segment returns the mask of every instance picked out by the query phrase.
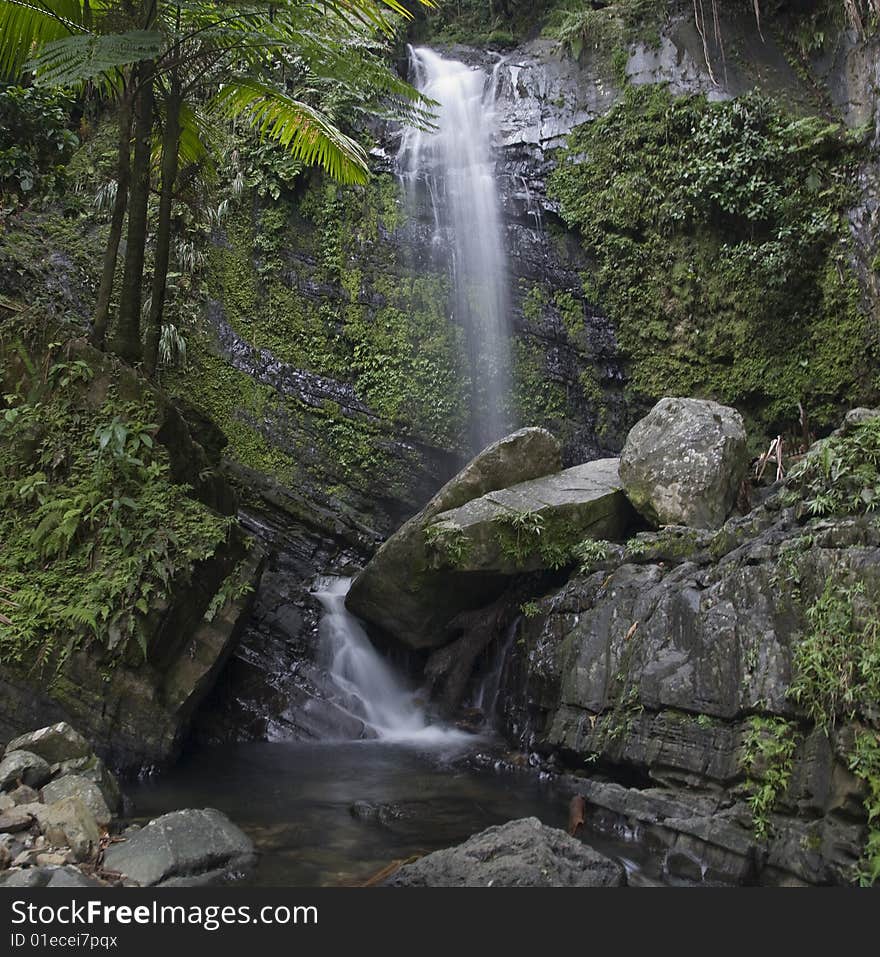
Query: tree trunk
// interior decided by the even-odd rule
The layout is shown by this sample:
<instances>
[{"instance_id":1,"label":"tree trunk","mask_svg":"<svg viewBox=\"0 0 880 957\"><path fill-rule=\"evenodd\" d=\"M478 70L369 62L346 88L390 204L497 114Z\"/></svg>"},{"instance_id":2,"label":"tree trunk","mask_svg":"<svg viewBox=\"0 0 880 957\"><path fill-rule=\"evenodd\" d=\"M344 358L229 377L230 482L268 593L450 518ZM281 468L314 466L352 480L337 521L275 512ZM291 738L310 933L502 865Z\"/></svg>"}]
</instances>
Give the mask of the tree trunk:
<instances>
[{"instance_id":1,"label":"tree trunk","mask_svg":"<svg viewBox=\"0 0 880 957\"><path fill-rule=\"evenodd\" d=\"M112 212L110 230L105 250L101 281L98 294L91 341L99 348L103 348L108 326L110 306L115 278L119 246L122 234L130 184L131 162L131 132L132 112L131 91L128 89L123 92L119 107L118 134L117 189Z\"/></svg>"},{"instance_id":2,"label":"tree trunk","mask_svg":"<svg viewBox=\"0 0 880 957\"><path fill-rule=\"evenodd\" d=\"M153 116L153 62L143 60L136 68L137 93L135 103L135 141L130 194L126 251L121 293L118 325L113 350L130 364L140 362L142 356L140 321L150 185L151 147L151 136Z\"/></svg>"},{"instance_id":3,"label":"tree trunk","mask_svg":"<svg viewBox=\"0 0 880 957\"><path fill-rule=\"evenodd\" d=\"M161 189L154 258L154 268L149 316L145 339L144 362L146 371L152 376L156 367L166 291L171 239L171 218L174 190L178 167L178 153L180 134L180 115L182 100L179 83L175 76L166 104L166 120L162 148Z\"/></svg>"}]
</instances>

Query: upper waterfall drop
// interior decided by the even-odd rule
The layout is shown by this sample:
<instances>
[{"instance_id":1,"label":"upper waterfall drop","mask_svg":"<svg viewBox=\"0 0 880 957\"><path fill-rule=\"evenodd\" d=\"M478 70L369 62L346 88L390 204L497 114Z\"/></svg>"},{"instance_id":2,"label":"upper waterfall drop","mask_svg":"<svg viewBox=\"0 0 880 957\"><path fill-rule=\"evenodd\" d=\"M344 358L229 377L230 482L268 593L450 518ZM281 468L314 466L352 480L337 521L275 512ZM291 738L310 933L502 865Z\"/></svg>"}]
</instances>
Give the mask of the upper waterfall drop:
<instances>
[{"instance_id":1,"label":"upper waterfall drop","mask_svg":"<svg viewBox=\"0 0 880 957\"><path fill-rule=\"evenodd\" d=\"M420 92L438 103L435 130L405 129L396 162L406 189L407 201L415 212L426 198L433 216L435 250L447 260L454 288L453 315L465 331L472 384L472 429L475 448L480 448L509 431L510 344L508 273L492 148L496 75L447 58L430 49L409 47L414 84Z\"/></svg>"}]
</instances>

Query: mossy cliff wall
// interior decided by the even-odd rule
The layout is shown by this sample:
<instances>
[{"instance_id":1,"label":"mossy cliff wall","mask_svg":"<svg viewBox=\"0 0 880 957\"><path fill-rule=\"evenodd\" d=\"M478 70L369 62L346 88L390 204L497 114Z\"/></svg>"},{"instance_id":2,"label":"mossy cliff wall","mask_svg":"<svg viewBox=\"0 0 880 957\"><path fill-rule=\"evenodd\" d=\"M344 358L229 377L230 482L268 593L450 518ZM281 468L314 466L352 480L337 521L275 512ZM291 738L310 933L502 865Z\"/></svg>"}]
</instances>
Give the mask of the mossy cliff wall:
<instances>
[{"instance_id":1,"label":"mossy cliff wall","mask_svg":"<svg viewBox=\"0 0 880 957\"><path fill-rule=\"evenodd\" d=\"M348 525L354 538L383 533L458 462L467 415L465 372L461 370L456 328L446 320L446 277L404 262L400 248L391 240L403 211L391 177L379 176L367 188L344 190L319 178L307 179L269 206L246 194L211 237L202 274L207 303L205 323L193 334L186 369L166 376L165 386L199 405L215 419L229 439L228 458L277 482L276 500L292 512L320 523L325 513Z\"/></svg>"}]
</instances>

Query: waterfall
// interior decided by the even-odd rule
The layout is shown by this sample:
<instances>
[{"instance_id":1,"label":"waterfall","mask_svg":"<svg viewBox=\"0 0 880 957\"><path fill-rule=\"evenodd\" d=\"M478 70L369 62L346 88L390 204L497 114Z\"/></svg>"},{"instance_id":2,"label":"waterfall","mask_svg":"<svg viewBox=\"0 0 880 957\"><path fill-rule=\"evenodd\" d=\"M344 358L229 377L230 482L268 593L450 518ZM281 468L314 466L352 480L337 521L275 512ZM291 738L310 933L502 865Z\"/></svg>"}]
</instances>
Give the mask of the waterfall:
<instances>
[{"instance_id":1,"label":"waterfall","mask_svg":"<svg viewBox=\"0 0 880 957\"><path fill-rule=\"evenodd\" d=\"M431 724L415 693L407 688L372 644L360 623L345 607L345 598L350 586L350 578L326 578L320 580L314 593L324 610L319 627L321 650L331 678L339 693L339 704L346 712L364 722L367 736L397 742L408 742L428 745L458 743L473 738L460 731L438 724Z\"/></svg>"},{"instance_id":2,"label":"waterfall","mask_svg":"<svg viewBox=\"0 0 880 957\"><path fill-rule=\"evenodd\" d=\"M509 626L503 639L495 650L484 675L477 685L473 698L473 706L483 714L485 724L490 728L494 726L504 668L507 662L516 634L518 622L516 618Z\"/></svg>"},{"instance_id":3,"label":"waterfall","mask_svg":"<svg viewBox=\"0 0 880 957\"><path fill-rule=\"evenodd\" d=\"M494 124L494 104L497 70L491 74L443 57L428 48L410 48L414 85L438 104L435 130L405 129L396 161L411 211L417 216L426 196L433 218L433 247L446 263L452 279L454 318L464 329L472 387L472 429L475 449L504 435L510 426L508 408L510 368L507 267L491 143Z\"/></svg>"}]
</instances>

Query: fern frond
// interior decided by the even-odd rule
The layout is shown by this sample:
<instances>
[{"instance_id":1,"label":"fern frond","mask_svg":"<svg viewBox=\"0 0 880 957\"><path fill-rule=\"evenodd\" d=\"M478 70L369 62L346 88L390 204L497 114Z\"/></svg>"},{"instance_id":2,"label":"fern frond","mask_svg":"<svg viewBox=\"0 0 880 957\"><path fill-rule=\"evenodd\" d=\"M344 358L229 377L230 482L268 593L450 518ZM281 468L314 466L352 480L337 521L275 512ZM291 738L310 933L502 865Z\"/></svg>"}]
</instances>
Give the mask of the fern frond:
<instances>
[{"instance_id":1,"label":"fern frond","mask_svg":"<svg viewBox=\"0 0 880 957\"><path fill-rule=\"evenodd\" d=\"M35 81L38 85L56 87L74 87L87 80L96 80L116 68L155 58L161 52L163 39L159 32L138 30L103 36L89 35L69 36L43 45L37 54L26 66L35 72Z\"/></svg>"}]
</instances>

